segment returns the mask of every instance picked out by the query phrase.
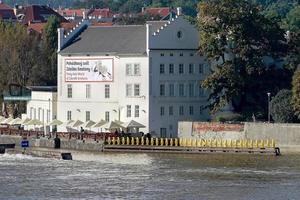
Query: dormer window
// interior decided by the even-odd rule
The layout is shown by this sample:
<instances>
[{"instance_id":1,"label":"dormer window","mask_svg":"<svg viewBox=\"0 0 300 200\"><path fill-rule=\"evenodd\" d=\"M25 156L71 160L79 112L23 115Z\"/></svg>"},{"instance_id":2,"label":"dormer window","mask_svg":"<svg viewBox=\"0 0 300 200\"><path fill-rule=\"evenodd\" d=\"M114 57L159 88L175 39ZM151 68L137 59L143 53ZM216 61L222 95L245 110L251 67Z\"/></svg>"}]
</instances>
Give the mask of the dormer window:
<instances>
[{"instance_id":1,"label":"dormer window","mask_svg":"<svg viewBox=\"0 0 300 200\"><path fill-rule=\"evenodd\" d=\"M182 31L178 31L177 34L177 38L180 39L183 37Z\"/></svg>"}]
</instances>

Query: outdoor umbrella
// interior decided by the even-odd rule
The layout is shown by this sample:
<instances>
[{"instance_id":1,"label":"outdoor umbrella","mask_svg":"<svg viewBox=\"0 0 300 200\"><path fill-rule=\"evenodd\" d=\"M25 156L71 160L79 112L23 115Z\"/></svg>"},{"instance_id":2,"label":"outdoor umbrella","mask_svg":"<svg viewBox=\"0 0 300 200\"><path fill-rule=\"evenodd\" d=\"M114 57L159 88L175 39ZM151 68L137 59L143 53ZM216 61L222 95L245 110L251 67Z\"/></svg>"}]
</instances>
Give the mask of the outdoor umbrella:
<instances>
[{"instance_id":1,"label":"outdoor umbrella","mask_svg":"<svg viewBox=\"0 0 300 200\"><path fill-rule=\"evenodd\" d=\"M21 124L22 119L18 118L17 118L13 120L8 123L8 124L13 125Z\"/></svg>"},{"instance_id":2,"label":"outdoor umbrella","mask_svg":"<svg viewBox=\"0 0 300 200\"><path fill-rule=\"evenodd\" d=\"M96 128L98 128L102 126L107 123L108 123L108 122L102 119L100 121L96 123L93 127Z\"/></svg>"},{"instance_id":3,"label":"outdoor umbrella","mask_svg":"<svg viewBox=\"0 0 300 200\"><path fill-rule=\"evenodd\" d=\"M114 121L110 121L110 122L103 125L100 127L108 130L123 128L126 128L122 125L120 124L122 123Z\"/></svg>"},{"instance_id":4,"label":"outdoor umbrella","mask_svg":"<svg viewBox=\"0 0 300 200\"><path fill-rule=\"evenodd\" d=\"M125 127L128 128L144 128L147 127L142 124L133 120L132 120L129 122L125 123Z\"/></svg>"},{"instance_id":5,"label":"outdoor umbrella","mask_svg":"<svg viewBox=\"0 0 300 200\"><path fill-rule=\"evenodd\" d=\"M3 122L2 120L1 124L10 124L8 123L14 120L12 117L8 117L10 118L6 118Z\"/></svg>"},{"instance_id":6,"label":"outdoor umbrella","mask_svg":"<svg viewBox=\"0 0 300 200\"><path fill-rule=\"evenodd\" d=\"M69 124L69 127L77 128L83 124L85 123L79 120L77 120Z\"/></svg>"},{"instance_id":7,"label":"outdoor umbrella","mask_svg":"<svg viewBox=\"0 0 300 200\"><path fill-rule=\"evenodd\" d=\"M27 125L27 123L32 119L26 118L24 120L23 118L20 122L21 125Z\"/></svg>"},{"instance_id":8,"label":"outdoor umbrella","mask_svg":"<svg viewBox=\"0 0 300 200\"><path fill-rule=\"evenodd\" d=\"M63 122L59 120L55 119L53 120L47 125L52 126L59 126L63 124Z\"/></svg>"},{"instance_id":9,"label":"outdoor umbrella","mask_svg":"<svg viewBox=\"0 0 300 200\"><path fill-rule=\"evenodd\" d=\"M2 116L0 116L0 122L4 121L6 118Z\"/></svg>"},{"instance_id":10,"label":"outdoor umbrella","mask_svg":"<svg viewBox=\"0 0 300 200\"><path fill-rule=\"evenodd\" d=\"M88 128L93 128L91 127L97 123L91 120L89 120L87 121L83 124L83 127Z\"/></svg>"},{"instance_id":11,"label":"outdoor umbrella","mask_svg":"<svg viewBox=\"0 0 300 200\"><path fill-rule=\"evenodd\" d=\"M38 125L43 125L43 121L42 123L41 121L36 119L33 119L31 120L25 124L28 125L35 125L33 126Z\"/></svg>"}]
</instances>

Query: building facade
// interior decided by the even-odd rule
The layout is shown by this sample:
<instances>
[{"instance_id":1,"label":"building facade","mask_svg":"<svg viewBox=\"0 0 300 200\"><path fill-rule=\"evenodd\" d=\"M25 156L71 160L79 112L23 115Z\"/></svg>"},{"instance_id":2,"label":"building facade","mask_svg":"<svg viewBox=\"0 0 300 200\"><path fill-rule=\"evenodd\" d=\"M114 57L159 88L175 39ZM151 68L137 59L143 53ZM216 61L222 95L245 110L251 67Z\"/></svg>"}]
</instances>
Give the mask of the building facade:
<instances>
[{"instance_id":1,"label":"building facade","mask_svg":"<svg viewBox=\"0 0 300 200\"><path fill-rule=\"evenodd\" d=\"M206 104L207 94L200 86L201 81L209 71L209 66L203 58L197 54L199 39L197 30L182 16L178 16L170 21L149 22L145 25L125 26L95 27L91 26L85 21L65 37L62 29L59 30L58 74L57 117L60 121L75 120L87 121L89 120L98 121L102 120L111 121L117 120L123 122L134 120L146 126L141 131L164 137L177 137L177 122L184 120L209 120L208 112L204 108ZM57 127L63 131L64 127Z\"/></svg>"}]
</instances>

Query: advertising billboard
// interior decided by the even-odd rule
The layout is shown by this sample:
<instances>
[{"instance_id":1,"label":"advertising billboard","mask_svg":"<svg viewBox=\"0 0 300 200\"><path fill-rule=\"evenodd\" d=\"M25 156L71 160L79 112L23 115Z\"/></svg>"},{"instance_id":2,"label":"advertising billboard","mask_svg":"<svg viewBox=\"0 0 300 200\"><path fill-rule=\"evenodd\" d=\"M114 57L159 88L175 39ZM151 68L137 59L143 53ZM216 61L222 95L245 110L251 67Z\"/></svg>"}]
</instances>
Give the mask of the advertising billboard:
<instances>
[{"instance_id":1,"label":"advertising billboard","mask_svg":"<svg viewBox=\"0 0 300 200\"><path fill-rule=\"evenodd\" d=\"M65 82L112 82L113 80L113 59L111 58L106 59L102 58L98 58L100 59L66 59L65 62Z\"/></svg>"}]
</instances>

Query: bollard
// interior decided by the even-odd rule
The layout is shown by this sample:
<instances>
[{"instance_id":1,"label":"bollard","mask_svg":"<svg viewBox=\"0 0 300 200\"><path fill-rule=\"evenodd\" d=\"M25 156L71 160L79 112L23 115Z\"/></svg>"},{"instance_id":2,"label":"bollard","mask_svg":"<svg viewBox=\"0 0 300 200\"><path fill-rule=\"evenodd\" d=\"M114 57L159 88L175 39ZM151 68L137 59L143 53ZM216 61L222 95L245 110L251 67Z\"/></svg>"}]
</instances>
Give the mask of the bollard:
<instances>
[{"instance_id":1,"label":"bollard","mask_svg":"<svg viewBox=\"0 0 300 200\"><path fill-rule=\"evenodd\" d=\"M109 146L110 144L111 146L111 138L109 136L107 140Z\"/></svg>"},{"instance_id":2,"label":"bollard","mask_svg":"<svg viewBox=\"0 0 300 200\"><path fill-rule=\"evenodd\" d=\"M140 138L136 137L136 145L139 145L139 139Z\"/></svg>"},{"instance_id":3,"label":"bollard","mask_svg":"<svg viewBox=\"0 0 300 200\"><path fill-rule=\"evenodd\" d=\"M146 144L148 147L149 143L149 138L147 136L146 140Z\"/></svg>"},{"instance_id":4,"label":"bollard","mask_svg":"<svg viewBox=\"0 0 300 200\"><path fill-rule=\"evenodd\" d=\"M185 137L183 140L183 145L181 145L185 147L187 144L187 139Z\"/></svg>"},{"instance_id":5,"label":"bollard","mask_svg":"<svg viewBox=\"0 0 300 200\"><path fill-rule=\"evenodd\" d=\"M220 143L220 147L223 148L223 139L221 137Z\"/></svg>"},{"instance_id":6,"label":"bollard","mask_svg":"<svg viewBox=\"0 0 300 200\"><path fill-rule=\"evenodd\" d=\"M179 145L182 146L183 146L183 139L181 137L179 140Z\"/></svg>"},{"instance_id":7,"label":"bollard","mask_svg":"<svg viewBox=\"0 0 300 200\"><path fill-rule=\"evenodd\" d=\"M233 146L231 138L229 142L229 147L232 148Z\"/></svg>"},{"instance_id":8,"label":"bollard","mask_svg":"<svg viewBox=\"0 0 300 200\"><path fill-rule=\"evenodd\" d=\"M258 148L259 148L258 140L256 138L255 143L255 147Z\"/></svg>"},{"instance_id":9,"label":"bollard","mask_svg":"<svg viewBox=\"0 0 300 200\"><path fill-rule=\"evenodd\" d=\"M193 146L192 144L193 147L197 147L197 140L195 138L193 141Z\"/></svg>"},{"instance_id":10,"label":"bollard","mask_svg":"<svg viewBox=\"0 0 300 200\"><path fill-rule=\"evenodd\" d=\"M248 148L248 140L245 140L244 147Z\"/></svg>"},{"instance_id":11,"label":"bollard","mask_svg":"<svg viewBox=\"0 0 300 200\"><path fill-rule=\"evenodd\" d=\"M262 138L261 143L261 148L264 148L264 140Z\"/></svg>"},{"instance_id":12,"label":"bollard","mask_svg":"<svg viewBox=\"0 0 300 200\"><path fill-rule=\"evenodd\" d=\"M125 139L126 138L122 137L122 145L125 145Z\"/></svg>"},{"instance_id":13,"label":"bollard","mask_svg":"<svg viewBox=\"0 0 300 200\"><path fill-rule=\"evenodd\" d=\"M174 145L177 146L178 146L178 140L179 139L175 138Z\"/></svg>"},{"instance_id":14,"label":"bollard","mask_svg":"<svg viewBox=\"0 0 300 200\"><path fill-rule=\"evenodd\" d=\"M204 145L202 146L207 147L208 145L208 140L206 139L204 139Z\"/></svg>"},{"instance_id":15,"label":"bollard","mask_svg":"<svg viewBox=\"0 0 300 200\"><path fill-rule=\"evenodd\" d=\"M144 145L144 138L142 136L141 141L141 145Z\"/></svg>"},{"instance_id":16,"label":"bollard","mask_svg":"<svg viewBox=\"0 0 300 200\"><path fill-rule=\"evenodd\" d=\"M250 143L250 148L253 148L253 140L251 138Z\"/></svg>"},{"instance_id":17,"label":"bollard","mask_svg":"<svg viewBox=\"0 0 300 200\"><path fill-rule=\"evenodd\" d=\"M120 145L120 139L121 138L117 137L117 145Z\"/></svg>"},{"instance_id":18,"label":"bollard","mask_svg":"<svg viewBox=\"0 0 300 200\"><path fill-rule=\"evenodd\" d=\"M200 147L200 143L201 139L199 140L197 140L197 147Z\"/></svg>"},{"instance_id":19,"label":"bollard","mask_svg":"<svg viewBox=\"0 0 300 200\"><path fill-rule=\"evenodd\" d=\"M115 145L116 141L115 142L115 137L113 137L112 140L112 144Z\"/></svg>"},{"instance_id":20,"label":"bollard","mask_svg":"<svg viewBox=\"0 0 300 200\"><path fill-rule=\"evenodd\" d=\"M164 144L164 142L162 141L164 141L162 137L160 140L160 145L163 146Z\"/></svg>"},{"instance_id":21,"label":"bollard","mask_svg":"<svg viewBox=\"0 0 300 200\"><path fill-rule=\"evenodd\" d=\"M188 146L190 146L191 148L192 144L192 137L191 139L190 137Z\"/></svg>"},{"instance_id":22,"label":"bollard","mask_svg":"<svg viewBox=\"0 0 300 200\"><path fill-rule=\"evenodd\" d=\"M238 144L237 140L235 140L233 141L233 145L236 149L238 146L237 142Z\"/></svg>"},{"instance_id":23,"label":"bollard","mask_svg":"<svg viewBox=\"0 0 300 200\"><path fill-rule=\"evenodd\" d=\"M127 145L130 145L130 141L129 137L126 137L126 141Z\"/></svg>"},{"instance_id":24,"label":"bollard","mask_svg":"<svg viewBox=\"0 0 300 200\"><path fill-rule=\"evenodd\" d=\"M170 142L170 146L173 146L173 139L171 137Z\"/></svg>"},{"instance_id":25,"label":"bollard","mask_svg":"<svg viewBox=\"0 0 300 200\"><path fill-rule=\"evenodd\" d=\"M214 146L217 147L218 147L218 142L216 138L214 141Z\"/></svg>"},{"instance_id":26,"label":"bollard","mask_svg":"<svg viewBox=\"0 0 300 200\"><path fill-rule=\"evenodd\" d=\"M267 148L270 148L271 146L269 139L267 139L267 145L266 143Z\"/></svg>"},{"instance_id":27,"label":"bollard","mask_svg":"<svg viewBox=\"0 0 300 200\"><path fill-rule=\"evenodd\" d=\"M271 143L273 149L274 148L276 147L275 142L272 138L272 143L271 141L272 145Z\"/></svg>"},{"instance_id":28,"label":"bollard","mask_svg":"<svg viewBox=\"0 0 300 200\"><path fill-rule=\"evenodd\" d=\"M165 138L165 146L168 146L168 138Z\"/></svg>"},{"instance_id":29,"label":"bollard","mask_svg":"<svg viewBox=\"0 0 300 200\"><path fill-rule=\"evenodd\" d=\"M155 141L156 145L157 147L159 145L159 141L157 137Z\"/></svg>"},{"instance_id":30,"label":"bollard","mask_svg":"<svg viewBox=\"0 0 300 200\"><path fill-rule=\"evenodd\" d=\"M224 143L226 149L228 147L228 143L226 139L225 141L225 145Z\"/></svg>"},{"instance_id":31,"label":"bollard","mask_svg":"<svg viewBox=\"0 0 300 200\"><path fill-rule=\"evenodd\" d=\"M205 146L203 145L203 141L204 140L200 139L200 147L201 147Z\"/></svg>"},{"instance_id":32,"label":"bollard","mask_svg":"<svg viewBox=\"0 0 300 200\"><path fill-rule=\"evenodd\" d=\"M152 137L150 141L151 145L152 147L154 144L154 139Z\"/></svg>"},{"instance_id":33,"label":"bollard","mask_svg":"<svg viewBox=\"0 0 300 200\"><path fill-rule=\"evenodd\" d=\"M134 137L131 137L131 145L135 145Z\"/></svg>"},{"instance_id":34,"label":"bollard","mask_svg":"<svg viewBox=\"0 0 300 200\"><path fill-rule=\"evenodd\" d=\"M210 139L209 142L209 147L212 147L212 139Z\"/></svg>"}]
</instances>

